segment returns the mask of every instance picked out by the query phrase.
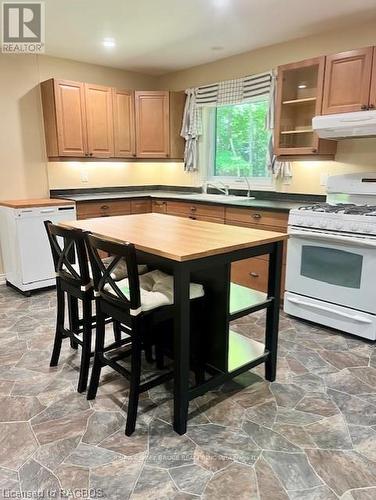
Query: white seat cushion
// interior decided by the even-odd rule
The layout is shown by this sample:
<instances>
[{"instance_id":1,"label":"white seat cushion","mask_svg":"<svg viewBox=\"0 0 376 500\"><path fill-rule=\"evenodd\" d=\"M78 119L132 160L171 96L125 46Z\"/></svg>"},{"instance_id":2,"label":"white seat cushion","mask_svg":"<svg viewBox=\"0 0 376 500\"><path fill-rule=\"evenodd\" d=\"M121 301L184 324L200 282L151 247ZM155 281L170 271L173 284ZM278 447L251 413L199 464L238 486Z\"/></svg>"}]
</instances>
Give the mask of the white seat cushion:
<instances>
[{"instance_id":1,"label":"white seat cushion","mask_svg":"<svg viewBox=\"0 0 376 500\"><path fill-rule=\"evenodd\" d=\"M117 281L122 279L127 278L128 274L127 265L126 267L126 263L122 258L116 266L112 271L110 275L113 280ZM106 268L107 268L113 260L113 257L107 257L101 260ZM146 265L138 265L138 274L142 274L146 273L148 269ZM79 275L80 273L79 264L76 263L71 265ZM92 280L92 270L89 264L89 275ZM69 272L68 269L65 270Z\"/></svg>"},{"instance_id":2,"label":"white seat cushion","mask_svg":"<svg viewBox=\"0 0 376 500\"><path fill-rule=\"evenodd\" d=\"M140 284L141 306L141 311L148 311L163 306L173 304L174 300L173 283L173 276L166 274L159 270L155 270L139 276ZM190 283L190 300L204 296L204 287L200 284ZM117 285L123 294L129 299L130 295L129 286L129 282L127 278L117 282ZM103 289L116 296L115 292L108 283Z\"/></svg>"},{"instance_id":3,"label":"white seat cushion","mask_svg":"<svg viewBox=\"0 0 376 500\"><path fill-rule=\"evenodd\" d=\"M117 281L128 277L128 272L126 263L124 259L121 259L111 273L111 278ZM110 265L114 258L115 257L109 257L103 258L102 261L106 268ZM146 265L138 265L138 274L142 274L147 273L148 269Z\"/></svg>"}]
</instances>

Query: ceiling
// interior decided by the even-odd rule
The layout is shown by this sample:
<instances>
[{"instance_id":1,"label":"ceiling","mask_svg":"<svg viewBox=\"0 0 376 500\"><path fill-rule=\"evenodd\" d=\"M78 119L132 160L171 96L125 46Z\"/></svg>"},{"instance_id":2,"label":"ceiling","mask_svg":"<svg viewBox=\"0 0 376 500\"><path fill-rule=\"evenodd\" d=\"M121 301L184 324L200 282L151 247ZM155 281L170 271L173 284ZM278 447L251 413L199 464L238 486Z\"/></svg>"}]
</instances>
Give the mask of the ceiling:
<instances>
[{"instance_id":1,"label":"ceiling","mask_svg":"<svg viewBox=\"0 0 376 500\"><path fill-rule=\"evenodd\" d=\"M264 46L347 26L352 23L368 20L376 15L376 0L58 0L46 0L46 51L48 55L152 74L161 74L205 63ZM112 38L116 43L115 47L103 47L104 38Z\"/></svg>"}]
</instances>

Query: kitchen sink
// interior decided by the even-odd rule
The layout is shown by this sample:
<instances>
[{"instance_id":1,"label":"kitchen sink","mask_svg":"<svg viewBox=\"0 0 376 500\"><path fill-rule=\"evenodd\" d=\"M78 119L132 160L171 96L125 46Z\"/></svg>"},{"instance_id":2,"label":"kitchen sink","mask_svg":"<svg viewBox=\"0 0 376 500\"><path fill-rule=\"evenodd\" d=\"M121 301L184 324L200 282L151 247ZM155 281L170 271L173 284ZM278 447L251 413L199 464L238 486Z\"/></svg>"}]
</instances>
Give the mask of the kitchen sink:
<instances>
[{"instance_id":1,"label":"kitchen sink","mask_svg":"<svg viewBox=\"0 0 376 500\"><path fill-rule=\"evenodd\" d=\"M189 199L194 199L198 201L200 200L205 201L215 201L222 202L241 201L252 200L256 198L254 197L240 196L231 195L209 194L201 193L203 194L193 194L189 195Z\"/></svg>"}]
</instances>

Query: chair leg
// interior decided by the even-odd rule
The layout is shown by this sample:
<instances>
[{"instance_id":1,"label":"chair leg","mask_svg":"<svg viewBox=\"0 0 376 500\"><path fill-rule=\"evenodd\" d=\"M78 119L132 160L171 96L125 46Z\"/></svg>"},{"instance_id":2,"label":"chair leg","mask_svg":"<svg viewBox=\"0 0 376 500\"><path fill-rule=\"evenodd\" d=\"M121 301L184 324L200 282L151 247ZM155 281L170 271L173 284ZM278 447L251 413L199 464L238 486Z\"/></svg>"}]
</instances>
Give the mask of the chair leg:
<instances>
[{"instance_id":1,"label":"chair leg","mask_svg":"<svg viewBox=\"0 0 376 500\"><path fill-rule=\"evenodd\" d=\"M114 338L115 342L119 342L120 344L121 338L121 333L120 324L118 321L114 320L113 322L113 326Z\"/></svg>"},{"instance_id":2,"label":"chair leg","mask_svg":"<svg viewBox=\"0 0 376 500\"><path fill-rule=\"evenodd\" d=\"M139 399L140 389L141 365L141 345L139 332L135 331L132 329L134 333L134 337L132 343L131 366L130 388L128 406L126 427L125 429L125 433L128 437L134 432L136 424L137 412Z\"/></svg>"},{"instance_id":3,"label":"chair leg","mask_svg":"<svg viewBox=\"0 0 376 500\"><path fill-rule=\"evenodd\" d=\"M54 345L52 354L50 362L51 367L57 366L59 359L63 337L64 322L65 316L65 298L64 293L61 289L58 282L56 287L57 295L57 306L56 329L55 334Z\"/></svg>"},{"instance_id":4,"label":"chair leg","mask_svg":"<svg viewBox=\"0 0 376 500\"><path fill-rule=\"evenodd\" d=\"M155 346L156 364L157 369L159 370L163 370L165 367L164 362L164 358L163 349L161 345L157 342Z\"/></svg>"},{"instance_id":5,"label":"chair leg","mask_svg":"<svg viewBox=\"0 0 376 500\"><path fill-rule=\"evenodd\" d=\"M85 298L83 301L83 327L82 344L81 361L79 378L78 387L77 391L81 393L86 390L89 370L90 365L92 332L92 303L91 298Z\"/></svg>"},{"instance_id":6,"label":"chair leg","mask_svg":"<svg viewBox=\"0 0 376 500\"><path fill-rule=\"evenodd\" d=\"M145 353L145 357L146 361L150 364L154 364L154 360L152 350L152 344L148 341L147 340L144 346Z\"/></svg>"},{"instance_id":7,"label":"chair leg","mask_svg":"<svg viewBox=\"0 0 376 500\"><path fill-rule=\"evenodd\" d=\"M150 364L153 364L155 360L154 361L153 352L153 342L152 338L153 324L150 318L146 321L146 328L144 333L143 348L145 353L145 357L146 361Z\"/></svg>"},{"instance_id":8,"label":"chair leg","mask_svg":"<svg viewBox=\"0 0 376 500\"><path fill-rule=\"evenodd\" d=\"M87 399L90 400L95 399L99 383L101 371L103 364L101 357L104 349L105 337L105 319L103 313L101 313L100 309L97 305L96 337L95 346L94 362L91 374L90 382L87 394Z\"/></svg>"},{"instance_id":9,"label":"chair leg","mask_svg":"<svg viewBox=\"0 0 376 500\"><path fill-rule=\"evenodd\" d=\"M68 298L68 306L69 324L69 328L71 332L77 332L79 325L78 301L79 300L75 297L69 295ZM71 338L70 339L70 345L72 349L78 349L78 343L76 342Z\"/></svg>"}]
</instances>

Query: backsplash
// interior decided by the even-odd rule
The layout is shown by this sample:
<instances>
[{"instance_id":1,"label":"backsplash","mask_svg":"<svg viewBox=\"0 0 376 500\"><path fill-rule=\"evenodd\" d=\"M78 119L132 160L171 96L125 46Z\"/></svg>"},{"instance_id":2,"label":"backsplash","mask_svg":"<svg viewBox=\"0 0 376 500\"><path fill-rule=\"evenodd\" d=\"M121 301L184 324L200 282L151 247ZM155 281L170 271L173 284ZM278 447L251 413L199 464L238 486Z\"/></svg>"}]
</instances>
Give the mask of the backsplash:
<instances>
[{"instance_id":1,"label":"backsplash","mask_svg":"<svg viewBox=\"0 0 376 500\"><path fill-rule=\"evenodd\" d=\"M48 175L49 189L69 189L132 186L143 185L197 186L201 185L201 176L198 172L192 173L185 173L182 162L151 162L83 162L65 161L65 162L48 162ZM276 184L276 191L288 193L324 194L326 190L326 179L328 175L335 175L359 172L376 171L376 138L339 141L336 161L302 161L293 163L293 178L288 184L278 180Z\"/></svg>"}]
</instances>

